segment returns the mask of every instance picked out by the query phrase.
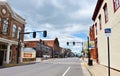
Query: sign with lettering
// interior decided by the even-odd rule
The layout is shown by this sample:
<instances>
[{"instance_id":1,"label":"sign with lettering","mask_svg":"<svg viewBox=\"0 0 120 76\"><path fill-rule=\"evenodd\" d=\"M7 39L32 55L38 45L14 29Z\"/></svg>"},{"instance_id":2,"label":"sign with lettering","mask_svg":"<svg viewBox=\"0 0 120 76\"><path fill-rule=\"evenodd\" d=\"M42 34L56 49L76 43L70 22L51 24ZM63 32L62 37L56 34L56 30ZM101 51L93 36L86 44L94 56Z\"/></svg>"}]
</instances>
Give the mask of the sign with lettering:
<instances>
[{"instance_id":1,"label":"sign with lettering","mask_svg":"<svg viewBox=\"0 0 120 76\"><path fill-rule=\"evenodd\" d=\"M111 32L111 28L106 28L105 31L106 36L109 37Z\"/></svg>"}]
</instances>

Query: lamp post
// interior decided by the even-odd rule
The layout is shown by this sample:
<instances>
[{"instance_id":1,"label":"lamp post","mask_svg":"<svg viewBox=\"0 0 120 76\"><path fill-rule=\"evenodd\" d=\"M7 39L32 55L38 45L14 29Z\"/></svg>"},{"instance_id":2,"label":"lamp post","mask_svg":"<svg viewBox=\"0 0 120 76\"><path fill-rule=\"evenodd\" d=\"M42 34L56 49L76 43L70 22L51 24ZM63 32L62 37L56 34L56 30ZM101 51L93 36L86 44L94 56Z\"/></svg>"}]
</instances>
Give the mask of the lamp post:
<instances>
[{"instance_id":1,"label":"lamp post","mask_svg":"<svg viewBox=\"0 0 120 76\"><path fill-rule=\"evenodd\" d=\"M89 36L87 36L88 44L88 65L90 66L94 65L92 64L92 60L90 58L91 56L90 55L89 44Z\"/></svg>"}]
</instances>

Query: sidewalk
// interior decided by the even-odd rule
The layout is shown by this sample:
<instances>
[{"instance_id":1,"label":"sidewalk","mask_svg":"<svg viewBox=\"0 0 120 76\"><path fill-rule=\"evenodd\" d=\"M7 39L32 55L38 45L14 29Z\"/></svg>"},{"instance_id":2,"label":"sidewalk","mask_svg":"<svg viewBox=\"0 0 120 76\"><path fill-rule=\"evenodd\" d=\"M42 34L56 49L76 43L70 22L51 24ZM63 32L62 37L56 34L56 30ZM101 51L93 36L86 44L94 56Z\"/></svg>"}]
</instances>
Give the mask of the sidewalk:
<instances>
[{"instance_id":1,"label":"sidewalk","mask_svg":"<svg viewBox=\"0 0 120 76\"><path fill-rule=\"evenodd\" d=\"M13 67L18 66L29 65L37 63L35 62L22 62L24 63L14 64L8 64L1 66L0 65L0 69L5 68Z\"/></svg>"},{"instance_id":2,"label":"sidewalk","mask_svg":"<svg viewBox=\"0 0 120 76\"><path fill-rule=\"evenodd\" d=\"M94 62L93 61L93 66L89 66L88 67L87 62L88 61L84 60L84 64L89 71L91 72L92 76L108 76L108 68L102 65L98 64ZM110 76L120 76L120 72L112 69L110 71Z\"/></svg>"}]
</instances>

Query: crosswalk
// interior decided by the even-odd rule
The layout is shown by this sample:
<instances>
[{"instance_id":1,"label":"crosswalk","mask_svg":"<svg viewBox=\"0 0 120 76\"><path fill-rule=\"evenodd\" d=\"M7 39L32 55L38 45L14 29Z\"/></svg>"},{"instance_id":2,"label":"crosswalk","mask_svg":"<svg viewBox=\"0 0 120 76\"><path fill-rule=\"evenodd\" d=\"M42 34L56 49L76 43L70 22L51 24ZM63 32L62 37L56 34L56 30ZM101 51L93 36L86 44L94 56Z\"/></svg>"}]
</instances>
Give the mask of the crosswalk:
<instances>
[{"instance_id":1,"label":"crosswalk","mask_svg":"<svg viewBox=\"0 0 120 76\"><path fill-rule=\"evenodd\" d=\"M42 63L57 64L81 64L81 62L78 58L76 62L76 60L71 60L74 58L68 58L70 59L66 58L61 58L63 59L50 59L42 61Z\"/></svg>"}]
</instances>

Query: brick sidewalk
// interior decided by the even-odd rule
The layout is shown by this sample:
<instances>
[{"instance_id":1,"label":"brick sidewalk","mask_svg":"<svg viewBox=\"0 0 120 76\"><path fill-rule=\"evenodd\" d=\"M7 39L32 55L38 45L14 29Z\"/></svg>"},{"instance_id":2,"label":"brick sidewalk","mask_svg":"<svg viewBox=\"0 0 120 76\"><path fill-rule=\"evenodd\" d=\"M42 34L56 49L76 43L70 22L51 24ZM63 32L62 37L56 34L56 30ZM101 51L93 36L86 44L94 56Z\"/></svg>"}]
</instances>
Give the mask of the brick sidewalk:
<instances>
[{"instance_id":1,"label":"brick sidewalk","mask_svg":"<svg viewBox=\"0 0 120 76\"><path fill-rule=\"evenodd\" d=\"M87 65L87 61L84 61L84 65L85 64L87 69L92 73L92 76L108 76L108 68L102 65L95 63L94 62L93 66L89 66ZM112 69L110 71L110 76L120 76L120 72Z\"/></svg>"}]
</instances>

